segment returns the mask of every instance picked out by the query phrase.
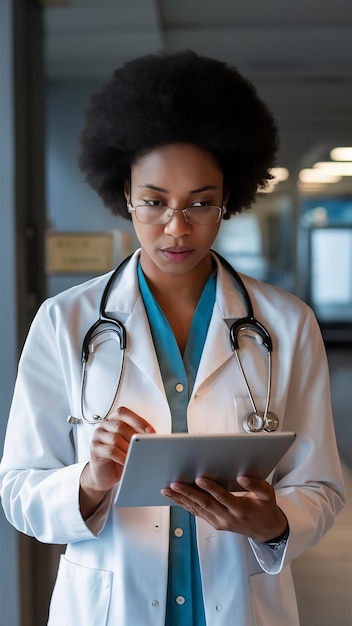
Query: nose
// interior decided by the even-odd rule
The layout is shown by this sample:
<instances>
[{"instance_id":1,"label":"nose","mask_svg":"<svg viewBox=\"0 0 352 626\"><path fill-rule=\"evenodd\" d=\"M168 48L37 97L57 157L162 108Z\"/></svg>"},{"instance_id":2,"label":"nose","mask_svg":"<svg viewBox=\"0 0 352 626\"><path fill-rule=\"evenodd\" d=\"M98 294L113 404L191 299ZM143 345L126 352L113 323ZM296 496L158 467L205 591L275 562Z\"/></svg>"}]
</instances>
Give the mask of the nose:
<instances>
[{"instance_id":1,"label":"nose","mask_svg":"<svg viewBox=\"0 0 352 626\"><path fill-rule=\"evenodd\" d=\"M187 222L181 210L179 211L174 211L169 221L165 224L164 231L167 234L175 238L179 238L190 233L191 231L191 223Z\"/></svg>"}]
</instances>

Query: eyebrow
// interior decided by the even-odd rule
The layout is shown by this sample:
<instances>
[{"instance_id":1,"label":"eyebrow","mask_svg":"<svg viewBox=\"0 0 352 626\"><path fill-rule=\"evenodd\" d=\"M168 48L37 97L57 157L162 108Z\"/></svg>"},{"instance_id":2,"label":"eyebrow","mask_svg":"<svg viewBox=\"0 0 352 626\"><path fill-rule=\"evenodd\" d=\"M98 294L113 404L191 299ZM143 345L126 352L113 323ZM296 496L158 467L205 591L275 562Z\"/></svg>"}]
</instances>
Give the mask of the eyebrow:
<instances>
[{"instance_id":1,"label":"eyebrow","mask_svg":"<svg viewBox=\"0 0 352 626\"><path fill-rule=\"evenodd\" d=\"M167 193L168 193L168 190L151 184L146 184L144 185L138 185L138 188L145 188L160 192ZM218 188L217 186L213 185L206 185L206 186L193 190L190 191L191 194L194 194L210 190L217 190Z\"/></svg>"}]
</instances>

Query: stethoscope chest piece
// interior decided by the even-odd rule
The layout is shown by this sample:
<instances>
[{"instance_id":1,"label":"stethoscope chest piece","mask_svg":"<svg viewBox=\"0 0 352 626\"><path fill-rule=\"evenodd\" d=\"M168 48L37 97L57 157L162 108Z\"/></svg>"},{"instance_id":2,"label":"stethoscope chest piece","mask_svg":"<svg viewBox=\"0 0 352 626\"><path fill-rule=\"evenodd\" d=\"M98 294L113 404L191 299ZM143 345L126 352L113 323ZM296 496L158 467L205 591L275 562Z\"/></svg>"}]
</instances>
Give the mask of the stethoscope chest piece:
<instances>
[{"instance_id":1,"label":"stethoscope chest piece","mask_svg":"<svg viewBox=\"0 0 352 626\"><path fill-rule=\"evenodd\" d=\"M249 433L259 432L261 431L268 432L272 432L276 431L279 425L279 420L276 414L270 411L266 413L258 411L252 411L243 418L242 425L244 430Z\"/></svg>"}]
</instances>

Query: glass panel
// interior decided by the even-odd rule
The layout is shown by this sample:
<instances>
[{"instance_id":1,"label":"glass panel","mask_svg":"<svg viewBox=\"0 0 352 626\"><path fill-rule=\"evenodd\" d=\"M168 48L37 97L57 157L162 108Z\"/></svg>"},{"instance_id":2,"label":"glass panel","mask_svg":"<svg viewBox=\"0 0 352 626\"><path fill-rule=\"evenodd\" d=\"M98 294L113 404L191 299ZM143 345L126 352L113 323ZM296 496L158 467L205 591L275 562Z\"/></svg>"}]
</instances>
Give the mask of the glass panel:
<instances>
[{"instance_id":1,"label":"glass panel","mask_svg":"<svg viewBox=\"0 0 352 626\"><path fill-rule=\"evenodd\" d=\"M265 197L258 198L257 203L251 210L235 216L228 221L223 222L214 247L222 255L234 266L237 271L250 275L256 278L279 286L292 292L294 288L294 242L293 204L292 199L285 195L271 194Z\"/></svg>"}]
</instances>

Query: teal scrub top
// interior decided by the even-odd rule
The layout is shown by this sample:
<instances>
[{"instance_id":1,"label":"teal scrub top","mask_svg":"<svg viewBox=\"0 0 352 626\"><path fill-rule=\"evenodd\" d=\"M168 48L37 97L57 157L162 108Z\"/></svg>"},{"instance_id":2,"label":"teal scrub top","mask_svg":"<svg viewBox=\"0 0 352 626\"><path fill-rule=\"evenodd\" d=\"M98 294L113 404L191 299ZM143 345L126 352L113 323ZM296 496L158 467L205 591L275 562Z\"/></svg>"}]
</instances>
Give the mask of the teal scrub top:
<instances>
[{"instance_id":1,"label":"teal scrub top","mask_svg":"<svg viewBox=\"0 0 352 626\"><path fill-rule=\"evenodd\" d=\"M139 264L138 269L139 287L147 314L167 398L172 416L172 432L187 432L187 408L197 372L215 302L216 288L216 272L210 276L205 286L194 314L183 358L167 319L150 291L142 270ZM196 536L195 517L178 506L171 506L170 511L170 536L167 602L165 626L206 626Z\"/></svg>"}]
</instances>

